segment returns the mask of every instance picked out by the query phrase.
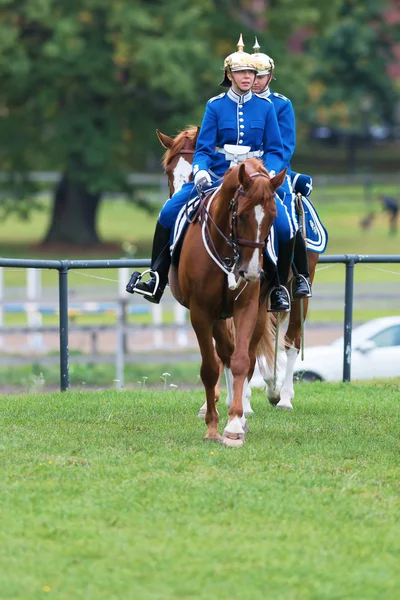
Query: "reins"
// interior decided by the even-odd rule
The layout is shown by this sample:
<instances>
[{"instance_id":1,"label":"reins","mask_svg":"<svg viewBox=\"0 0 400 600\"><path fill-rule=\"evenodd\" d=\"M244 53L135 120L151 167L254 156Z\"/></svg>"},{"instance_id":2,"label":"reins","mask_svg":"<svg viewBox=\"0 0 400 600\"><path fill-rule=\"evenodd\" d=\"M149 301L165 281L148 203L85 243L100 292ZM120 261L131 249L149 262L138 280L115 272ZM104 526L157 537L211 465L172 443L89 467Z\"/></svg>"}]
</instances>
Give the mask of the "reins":
<instances>
[{"instance_id":1,"label":"reins","mask_svg":"<svg viewBox=\"0 0 400 600\"><path fill-rule=\"evenodd\" d=\"M202 234L206 249L211 257L228 276L228 282L230 289L235 289L237 283L233 288L229 283L229 279L232 275L239 258L238 246L244 246L262 249L266 247L266 241L258 242L237 237L237 220L238 200L240 196L247 195L241 184L237 189L229 205L229 209L232 213L232 217L230 221L230 231L229 238L222 232L215 222L209 210L217 190L211 196L207 205L204 201L204 195L201 199L200 208L200 213L197 211L199 221L202 225ZM233 253L233 257L225 257L220 255L216 248L212 238L209 223L210 222L218 234L231 249ZM254 177L260 176L269 179L268 175L256 172L249 176Z\"/></svg>"},{"instance_id":2,"label":"reins","mask_svg":"<svg viewBox=\"0 0 400 600\"><path fill-rule=\"evenodd\" d=\"M266 244L265 242L256 242L237 237L237 220L238 198L246 194L241 185L240 185L229 205L229 209L232 213L232 216L230 224L230 235L228 239L216 224L204 203L202 203L202 213L205 214L219 234L223 239L233 250L237 252L236 246L244 246L254 248L264 248ZM260 176L269 179L268 175L256 172L250 175L250 177L255 177Z\"/></svg>"}]
</instances>

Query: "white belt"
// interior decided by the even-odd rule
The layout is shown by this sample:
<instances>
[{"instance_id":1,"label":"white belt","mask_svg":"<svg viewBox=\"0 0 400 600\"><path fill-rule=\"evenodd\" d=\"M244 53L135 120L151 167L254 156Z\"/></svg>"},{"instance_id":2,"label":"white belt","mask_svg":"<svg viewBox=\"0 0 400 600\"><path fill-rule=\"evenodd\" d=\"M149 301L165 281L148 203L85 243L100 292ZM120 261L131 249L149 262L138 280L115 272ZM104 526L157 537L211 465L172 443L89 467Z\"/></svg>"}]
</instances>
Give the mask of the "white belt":
<instances>
[{"instance_id":1,"label":"white belt","mask_svg":"<svg viewBox=\"0 0 400 600\"><path fill-rule=\"evenodd\" d=\"M220 153L225 155L226 160L230 161L231 166L236 165L241 162L249 158L261 158L264 154L262 150L252 151L250 150L250 146L246 146L234 145L225 144L223 148L219 148L216 150Z\"/></svg>"}]
</instances>

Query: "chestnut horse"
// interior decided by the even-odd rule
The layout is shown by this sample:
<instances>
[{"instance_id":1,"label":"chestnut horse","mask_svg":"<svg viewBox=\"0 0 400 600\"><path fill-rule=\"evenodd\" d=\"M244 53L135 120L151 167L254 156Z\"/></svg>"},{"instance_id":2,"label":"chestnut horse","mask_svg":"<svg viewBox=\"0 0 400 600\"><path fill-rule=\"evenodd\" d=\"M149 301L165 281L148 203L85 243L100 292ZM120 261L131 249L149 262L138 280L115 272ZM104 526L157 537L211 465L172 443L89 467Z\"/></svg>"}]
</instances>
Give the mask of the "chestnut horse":
<instances>
[{"instance_id":1,"label":"chestnut horse","mask_svg":"<svg viewBox=\"0 0 400 600\"><path fill-rule=\"evenodd\" d=\"M279 389L274 387L274 379L272 371L267 365L262 369L267 387L267 394L270 402L280 408L291 409L294 396L293 378L295 363L301 348L302 340L302 324L307 316L309 300L306 298L300 301L293 301L289 317L289 321L285 337L286 363L282 387ZM196 126L189 126L173 138L156 130L160 142L166 151L161 162L168 179L170 195L179 190L184 183L190 180L194 152L198 135L200 128ZM317 263L319 258L319 253L307 250L310 278L313 283ZM249 401L251 393L250 386L247 391L246 405L246 412L252 412ZM227 377L228 396L227 401L228 407L232 399ZM200 410L199 416L204 416L206 408L205 404Z\"/></svg>"},{"instance_id":2,"label":"chestnut horse","mask_svg":"<svg viewBox=\"0 0 400 600\"><path fill-rule=\"evenodd\" d=\"M260 294L260 284L265 243L276 215L275 191L284 181L286 170L271 178L260 160L251 158L228 170L223 179L221 186L202 200L197 218L189 225L182 247L178 267L172 264L169 275L169 283L172 293L178 302L189 309L191 323L196 334L202 359L200 373L206 394L206 408L205 419L208 429L204 439L221 442L228 446L242 446L247 426L243 408L243 396L248 380L252 376L257 356L264 355L268 343L267 312L259 310ZM216 351L225 368L231 369L233 399L229 409L229 418L222 437L218 431L219 416L216 407L216 388L220 375L220 365L216 356ZM230 336L225 319L232 316L234 327L234 336Z\"/></svg>"}]
</instances>

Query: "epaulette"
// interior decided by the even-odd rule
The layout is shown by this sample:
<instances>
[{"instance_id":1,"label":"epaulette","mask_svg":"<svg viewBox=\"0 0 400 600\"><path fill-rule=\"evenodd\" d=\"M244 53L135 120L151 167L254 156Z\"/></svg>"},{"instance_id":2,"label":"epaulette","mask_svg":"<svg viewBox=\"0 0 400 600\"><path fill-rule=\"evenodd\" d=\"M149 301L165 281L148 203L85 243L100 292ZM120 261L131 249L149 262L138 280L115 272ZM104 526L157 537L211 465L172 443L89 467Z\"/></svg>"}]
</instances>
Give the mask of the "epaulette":
<instances>
[{"instance_id":1,"label":"epaulette","mask_svg":"<svg viewBox=\"0 0 400 600\"><path fill-rule=\"evenodd\" d=\"M217 96L213 97L209 99L209 102L212 102L218 99L220 99L226 95L224 92L222 93Z\"/></svg>"},{"instance_id":2,"label":"epaulette","mask_svg":"<svg viewBox=\"0 0 400 600\"><path fill-rule=\"evenodd\" d=\"M283 95L279 93L273 93L274 96L286 101L289 101L289 99Z\"/></svg>"},{"instance_id":3,"label":"epaulette","mask_svg":"<svg viewBox=\"0 0 400 600\"><path fill-rule=\"evenodd\" d=\"M263 100L265 100L271 103L273 102L269 99L269 98L265 96L261 96L257 94L256 95L256 96Z\"/></svg>"}]
</instances>

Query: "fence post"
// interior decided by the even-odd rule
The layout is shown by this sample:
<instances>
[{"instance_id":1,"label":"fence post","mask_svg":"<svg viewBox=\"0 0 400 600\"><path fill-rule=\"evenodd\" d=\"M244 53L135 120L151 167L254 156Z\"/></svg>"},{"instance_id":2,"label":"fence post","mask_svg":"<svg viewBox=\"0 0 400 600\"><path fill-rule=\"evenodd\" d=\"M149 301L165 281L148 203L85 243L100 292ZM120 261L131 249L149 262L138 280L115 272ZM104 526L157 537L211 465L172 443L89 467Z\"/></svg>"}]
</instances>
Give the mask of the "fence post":
<instances>
[{"instance_id":1,"label":"fence post","mask_svg":"<svg viewBox=\"0 0 400 600\"><path fill-rule=\"evenodd\" d=\"M163 320L163 309L161 304L152 304L151 308L153 325L157 327L153 333L154 347L158 349L163 347L164 339L163 331L161 329L162 324Z\"/></svg>"},{"instance_id":2,"label":"fence post","mask_svg":"<svg viewBox=\"0 0 400 600\"><path fill-rule=\"evenodd\" d=\"M27 273L26 292L28 301L26 309L28 323L31 328L42 327L42 316L39 309L39 306L36 301L41 298L41 271L37 268L28 268ZM36 349L43 349L43 339L41 333L36 332L29 335L29 347Z\"/></svg>"},{"instance_id":3,"label":"fence post","mask_svg":"<svg viewBox=\"0 0 400 600\"><path fill-rule=\"evenodd\" d=\"M117 319L116 342L116 366L115 385L116 389L120 389L124 387L124 372L125 350L125 330L126 326L125 321L125 301L120 298L117 307Z\"/></svg>"},{"instance_id":4,"label":"fence post","mask_svg":"<svg viewBox=\"0 0 400 600\"><path fill-rule=\"evenodd\" d=\"M0 267L0 327L4 327L4 309L2 304L4 300L4 276L3 267ZM0 348L4 348L4 339L2 335L0 337Z\"/></svg>"},{"instance_id":5,"label":"fence post","mask_svg":"<svg viewBox=\"0 0 400 600\"><path fill-rule=\"evenodd\" d=\"M347 256L346 264L345 283L345 293L344 316L344 333L343 368L343 382L350 382L351 378L351 363L352 341L353 302L354 284L354 268L355 260L354 256L349 257Z\"/></svg>"},{"instance_id":6,"label":"fence post","mask_svg":"<svg viewBox=\"0 0 400 600\"><path fill-rule=\"evenodd\" d=\"M60 387L61 391L67 391L69 388L69 353L68 330L68 270L69 260L63 260L59 269L59 317L60 339Z\"/></svg>"},{"instance_id":7,"label":"fence post","mask_svg":"<svg viewBox=\"0 0 400 600\"><path fill-rule=\"evenodd\" d=\"M185 327L187 309L177 302L174 302L174 320L177 327L176 334L176 339L178 346L182 347L186 347L188 344L188 336L187 331Z\"/></svg>"}]
</instances>

